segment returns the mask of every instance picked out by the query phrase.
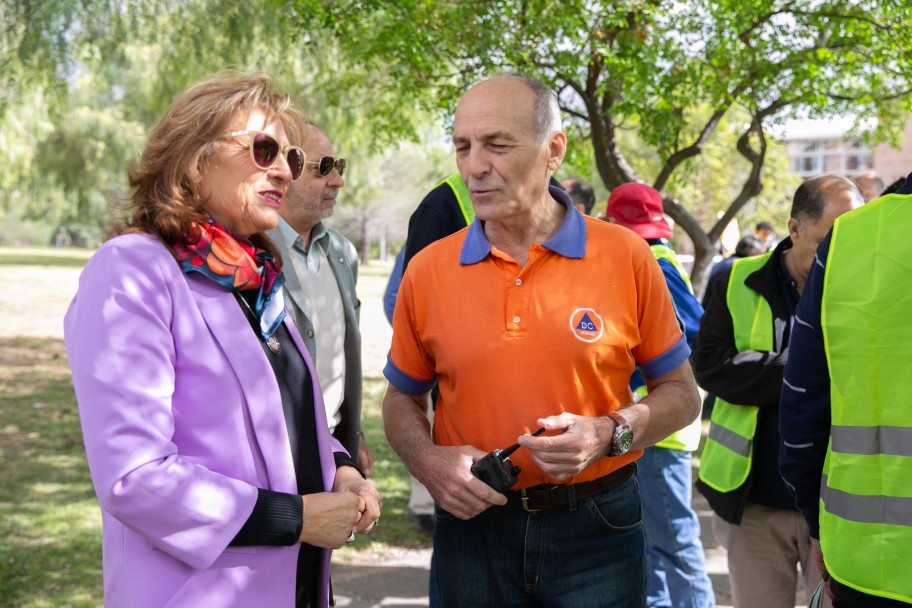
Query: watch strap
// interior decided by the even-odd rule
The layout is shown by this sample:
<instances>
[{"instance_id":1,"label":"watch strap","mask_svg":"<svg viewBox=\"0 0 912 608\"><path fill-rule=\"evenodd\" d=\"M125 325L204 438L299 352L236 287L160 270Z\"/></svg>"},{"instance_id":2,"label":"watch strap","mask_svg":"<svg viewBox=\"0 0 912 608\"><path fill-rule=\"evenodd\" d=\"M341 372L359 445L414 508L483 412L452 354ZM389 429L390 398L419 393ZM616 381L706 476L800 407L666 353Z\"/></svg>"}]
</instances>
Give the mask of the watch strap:
<instances>
[{"instance_id":1,"label":"watch strap","mask_svg":"<svg viewBox=\"0 0 912 608\"><path fill-rule=\"evenodd\" d=\"M608 452L609 456L621 455L627 452L629 450L619 450L618 441L621 435L625 432L633 432L628 420L618 411L606 413L605 415L613 420L617 424L613 432L612 439Z\"/></svg>"}]
</instances>

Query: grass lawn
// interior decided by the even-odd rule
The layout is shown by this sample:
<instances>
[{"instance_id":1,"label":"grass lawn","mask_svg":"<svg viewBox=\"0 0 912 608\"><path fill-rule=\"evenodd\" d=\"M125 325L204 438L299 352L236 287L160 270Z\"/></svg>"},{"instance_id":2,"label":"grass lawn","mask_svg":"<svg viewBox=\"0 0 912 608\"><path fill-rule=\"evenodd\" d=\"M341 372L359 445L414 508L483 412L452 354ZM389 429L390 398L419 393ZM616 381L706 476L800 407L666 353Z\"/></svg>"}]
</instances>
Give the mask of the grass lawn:
<instances>
[{"instance_id":1,"label":"grass lawn","mask_svg":"<svg viewBox=\"0 0 912 608\"><path fill-rule=\"evenodd\" d=\"M86 466L76 405L71 387L62 340L27 338L15 339L0 339L0 519L0 592L6 606L99 606L102 602L101 573L100 516Z\"/></svg>"},{"instance_id":2,"label":"grass lawn","mask_svg":"<svg viewBox=\"0 0 912 608\"><path fill-rule=\"evenodd\" d=\"M49 248L27 247L18 248L10 247L0 247L0 266L48 266L81 268L92 254L93 250L73 248Z\"/></svg>"},{"instance_id":3,"label":"grass lawn","mask_svg":"<svg viewBox=\"0 0 912 608\"><path fill-rule=\"evenodd\" d=\"M37 337L0 335L0 540L0 605L20 607L95 607L102 604L101 567L101 519L85 460L78 414L61 337ZM390 333L379 302L391 267L377 262L361 268L359 279L365 356L364 423L366 436L377 460L373 479L384 499L382 524L369 536L359 536L356 542L335 553L336 562L382 561L386 556L413 548L430 546L429 540L414 530L407 516L409 476L384 439L379 407L386 385L380 372ZM0 262L11 281L6 290L16 292L18 281L35 283L29 279L51 268L78 271L88 256L85 251L71 250L1 248ZM0 326L27 327L34 319L20 319L0 307ZM65 301L73 294L56 294L47 298ZM61 318L45 320L59 327Z\"/></svg>"}]
</instances>

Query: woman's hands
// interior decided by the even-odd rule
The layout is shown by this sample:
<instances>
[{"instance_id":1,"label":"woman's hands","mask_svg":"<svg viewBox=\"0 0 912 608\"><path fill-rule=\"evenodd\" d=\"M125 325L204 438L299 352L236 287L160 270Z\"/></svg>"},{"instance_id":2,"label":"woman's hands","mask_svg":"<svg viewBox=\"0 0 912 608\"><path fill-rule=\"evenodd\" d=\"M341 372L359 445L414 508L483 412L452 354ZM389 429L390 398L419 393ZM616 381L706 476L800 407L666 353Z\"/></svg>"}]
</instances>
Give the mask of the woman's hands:
<instances>
[{"instance_id":1,"label":"woman's hands","mask_svg":"<svg viewBox=\"0 0 912 608\"><path fill-rule=\"evenodd\" d=\"M380 517L382 504L382 498L373 484L361 477L360 473L355 468L347 466L337 468L333 489L334 493L352 494L361 498L363 502L359 519L350 527L349 532L368 533L377 523Z\"/></svg>"},{"instance_id":2,"label":"woman's hands","mask_svg":"<svg viewBox=\"0 0 912 608\"><path fill-rule=\"evenodd\" d=\"M337 469L332 493L326 492L302 496L304 508L302 528L299 541L323 548L339 548L347 542L353 532L368 533L377 523L380 516L382 500L376 488L369 482L365 480L354 467L344 466Z\"/></svg>"},{"instance_id":3,"label":"woman's hands","mask_svg":"<svg viewBox=\"0 0 912 608\"><path fill-rule=\"evenodd\" d=\"M352 532L354 526L360 519L365 507L365 501L358 495L350 493L322 492L324 493L309 494L302 496L303 504L303 522L299 542L305 543L324 548L338 548L344 545Z\"/></svg>"}]
</instances>

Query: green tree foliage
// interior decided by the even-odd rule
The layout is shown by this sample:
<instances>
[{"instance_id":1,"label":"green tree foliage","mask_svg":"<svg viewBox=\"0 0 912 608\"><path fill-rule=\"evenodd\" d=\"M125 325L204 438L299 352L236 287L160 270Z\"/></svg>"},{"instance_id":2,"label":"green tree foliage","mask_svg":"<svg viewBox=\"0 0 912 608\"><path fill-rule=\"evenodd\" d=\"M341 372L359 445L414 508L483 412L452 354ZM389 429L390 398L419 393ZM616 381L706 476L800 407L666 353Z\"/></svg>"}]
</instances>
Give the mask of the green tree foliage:
<instances>
[{"instance_id":1,"label":"green tree foliage","mask_svg":"<svg viewBox=\"0 0 912 608\"><path fill-rule=\"evenodd\" d=\"M363 67L342 58L333 39L301 41L304 24L284 3L231 0L81 0L77 1L13 0L0 7L0 155L7 169L0 178L0 217L6 227L17 226L19 239L62 233L70 237L64 242L96 243L117 205L127 197L126 168L141 148L144 136L179 92L204 75L229 71L266 71L277 77L301 101L306 114L328 132L351 162L341 200L347 215L359 215L363 221L349 235L387 235L401 241L400 230L386 217L394 207L399 211L398 223L404 226L412 196L401 193L402 184L383 182L384 171L371 171L378 158L397 154L389 149L397 120L386 121L387 128L379 134L365 118L365 109L375 102L358 87L336 96L352 83L369 80ZM413 138L430 120L417 109L402 114ZM24 231L19 228L30 222L42 228ZM433 164L412 175L432 173ZM357 209L367 205L384 213ZM395 158L386 160L389 167L398 164ZM387 201L403 201L399 208ZM325 91L335 92L331 101Z\"/></svg>"},{"instance_id":2,"label":"green tree foliage","mask_svg":"<svg viewBox=\"0 0 912 608\"><path fill-rule=\"evenodd\" d=\"M499 71L514 70L538 76L558 92L569 131L590 144L597 173L607 190L630 180L647 181L665 194L665 210L692 239L697 256L694 273L698 279L709 263L720 233L745 205L781 176L763 171L770 153L769 128L797 112L814 117L842 114L880 118L878 139L897 137L901 120L912 110L912 55L901 29L909 14L901 0L597 0L505 0L493 3L471 0L350 0L344 1L290 0L300 18L305 43L334 38L346 58L374 76L371 113L397 130L407 129L398 108L411 101L450 116L456 100L470 82ZM709 165L699 163L713 144L727 143L717 170L727 174L727 183L710 189ZM693 209L724 197L722 218L694 216ZM647 146L648 155L631 143ZM639 157L653 162L636 163Z\"/></svg>"},{"instance_id":3,"label":"green tree foliage","mask_svg":"<svg viewBox=\"0 0 912 608\"><path fill-rule=\"evenodd\" d=\"M407 162L427 188L447 171L425 157L419 172L407 146L399 159L386 158L391 142L434 140L425 135L430 112L449 120L457 98L471 82L497 71L518 70L540 76L559 93L573 147L563 172L591 178L601 198L623 181L640 180L653 184L664 193L667 211L692 240L698 257L695 276L704 268L725 225L743 209L769 220L795 186L783 177L781 153L767 133L789 115L879 117L875 141L899 136L898 126L910 110L910 53L900 29L908 13L900 0L659 0L585 1L505 0L495 3L472 0L184 0L13 0L0 4L0 158L7 162L0 183L0 217L40 218L61 223L101 223L111 198L124 193L124 170L146 132L177 93L202 75L231 68L265 70L281 75L304 103L307 114L328 132L352 163L341 203L355 216L359 206L374 205L360 216L374 222L393 199L419 198L412 193L393 192L396 162ZM359 227L361 235L387 229Z\"/></svg>"}]
</instances>

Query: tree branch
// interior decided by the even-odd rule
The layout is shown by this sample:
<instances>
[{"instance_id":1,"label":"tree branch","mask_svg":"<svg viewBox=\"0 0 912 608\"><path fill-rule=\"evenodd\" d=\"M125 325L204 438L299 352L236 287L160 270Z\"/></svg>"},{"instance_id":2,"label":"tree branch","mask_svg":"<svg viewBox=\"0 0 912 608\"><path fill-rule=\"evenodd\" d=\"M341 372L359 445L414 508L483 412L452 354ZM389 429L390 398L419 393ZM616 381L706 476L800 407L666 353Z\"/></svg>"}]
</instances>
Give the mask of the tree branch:
<instances>
[{"instance_id":1,"label":"tree branch","mask_svg":"<svg viewBox=\"0 0 912 608\"><path fill-rule=\"evenodd\" d=\"M614 102L614 98L610 91L610 85L606 84L605 93L599 96L599 81L602 74L602 62L600 54L596 52L592 57L588 66L585 85L571 84L570 80L566 81L580 96L586 108L591 129L590 135L597 169L606 187L611 188L628 181L637 181L635 173L620 150L615 135L615 126L611 108Z\"/></svg>"},{"instance_id":2,"label":"tree branch","mask_svg":"<svg viewBox=\"0 0 912 608\"><path fill-rule=\"evenodd\" d=\"M877 97L875 101L890 101L907 97L912 93L912 88L911 88L886 96ZM828 93L826 96L832 99L840 101L858 101L863 95L853 96L843 95L832 93Z\"/></svg>"},{"instance_id":3,"label":"tree branch","mask_svg":"<svg viewBox=\"0 0 912 608\"><path fill-rule=\"evenodd\" d=\"M758 112L754 117L750 126L739 138L736 146L739 153L751 163L751 170L736 198L709 232L710 239L714 242L719 239L725 228L749 200L762 191L762 182L761 177L767 148L767 144L763 128L763 119L778 110L777 102ZM755 150L751 145L752 136L757 136L759 150Z\"/></svg>"},{"instance_id":4,"label":"tree branch","mask_svg":"<svg viewBox=\"0 0 912 608\"><path fill-rule=\"evenodd\" d=\"M884 24L879 22L875 19L862 12L856 13L843 13L835 11L805 11L797 10L795 11L788 11L792 14L806 16L821 17L849 21L859 21L874 26L875 28L889 32L893 32L893 27L889 24Z\"/></svg>"},{"instance_id":5,"label":"tree branch","mask_svg":"<svg viewBox=\"0 0 912 608\"><path fill-rule=\"evenodd\" d=\"M702 152L705 145L717 128L720 121L730 107L732 97L727 101L710 117L697 138L691 145L676 151L669 156L654 183L656 189L661 192L668 180L681 163L690 158L697 156Z\"/></svg>"},{"instance_id":6,"label":"tree branch","mask_svg":"<svg viewBox=\"0 0 912 608\"><path fill-rule=\"evenodd\" d=\"M787 11L775 11L762 15L758 15L750 26L746 29L737 34L737 38L746 45L749 45L750 35L757 29L773 18L773 17Z\"/></svg>"}]
</instances>

